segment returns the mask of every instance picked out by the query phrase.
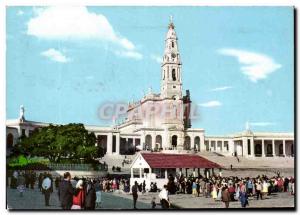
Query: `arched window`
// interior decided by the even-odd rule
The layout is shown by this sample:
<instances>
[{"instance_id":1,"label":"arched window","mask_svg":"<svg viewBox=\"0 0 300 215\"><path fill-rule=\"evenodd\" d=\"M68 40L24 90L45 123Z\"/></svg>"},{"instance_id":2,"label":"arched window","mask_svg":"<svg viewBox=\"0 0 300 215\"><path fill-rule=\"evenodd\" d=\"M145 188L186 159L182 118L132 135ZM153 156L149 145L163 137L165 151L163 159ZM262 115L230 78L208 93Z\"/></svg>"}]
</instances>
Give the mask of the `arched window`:
<instances>
[{"instance_id":1,"label":"arched window","mask_svg":"<svg viewBox=\"0 0 300 215\"><path fill-rule=\"evenodd\" d=\"M172 137L172 147L175 147L176 149L177 145L177 137L178 136L174 135Z\"/></svg>"},{"instance_id":2,"label":"arched window","mask_svg":"<svg viewBox=\"0 0 300 215\"><path fill-rule=\"evenodd\" d=\"M189 136L186 136L184 140L184 150L190 150L191 148L191 140Z\"/></svg>"},{"instance_id":3,"label":"arched window","mask_svg":"<svg viewBox=\"0 0 300 215\"><path fill-rule=\"evenodd\" d=\"M200 137L198 136L196 136L194 140L194 149L198 151L200 151Z\"/></svg>"},{"instance_id":4,"label":"arched window","mask_svg":"<svg viewBox=\"0 0 300 215\"><path fill-rule=\"evenodd\" d=\"M13 147L13 136L10 132L7 136L7 148L9 148L9 149Z\"/></svg>"},{"instance_id":5,"label":"arched window","mask_svg":"<svg viewBox=\"0 0 300 215\"><path fill-rule=\"evenodd\" d=\"M147 150L151 150L152 148L152 136L150 135L146 135L145 140L145 149Z\"/></svg>"},{"instance_id":6,"label":"arched window","mask_svg":"<svg viewBox=\"0 0 300 215\"><path fill-rule=\"evenodd\" d=\"M172 48L174 48L174 42L172 40Z\"/></svg>"},{"instance_id":7,"label":"arched window","mask_svg":"<svg viewBox=\"0 0 300 215\"><path fill-rule=\"evenodd\" d=\"M176 76L175 69L172 69L172 80L175 81L176 81Z\"/></svg>"}]
</instances>

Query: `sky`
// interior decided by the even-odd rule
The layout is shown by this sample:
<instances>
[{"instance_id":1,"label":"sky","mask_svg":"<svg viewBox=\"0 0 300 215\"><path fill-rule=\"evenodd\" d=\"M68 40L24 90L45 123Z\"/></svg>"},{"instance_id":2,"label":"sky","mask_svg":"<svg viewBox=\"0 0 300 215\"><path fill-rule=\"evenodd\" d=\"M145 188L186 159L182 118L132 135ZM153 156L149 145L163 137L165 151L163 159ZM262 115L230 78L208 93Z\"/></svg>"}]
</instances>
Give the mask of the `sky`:
<instances>
[{"instance_id":1,"label":"sky","mask_svg":"<svg viewBox=\"0 0 300 215\"><path fill-rule=\"evenodd\" d=\"M111 125L111 120L100 120L97 108L108 102L119 102L138 101L150 87L159 94L161 73L160 64L164 49L164 40L168 29L169 15L173 16L182 63L183 90L190 90L192 103L198 107L199 118L192 121L192 128L204 128L207 134L212 135L232 134L244 130L247 121L253 131L294 132L294 20L292 7L77 7L15 7L9 6L6 13L6 119L18 119L20 104L25 106L25 119L34 121L58 123L81 123L93 125Z\"/></svg>"}]
</instances>

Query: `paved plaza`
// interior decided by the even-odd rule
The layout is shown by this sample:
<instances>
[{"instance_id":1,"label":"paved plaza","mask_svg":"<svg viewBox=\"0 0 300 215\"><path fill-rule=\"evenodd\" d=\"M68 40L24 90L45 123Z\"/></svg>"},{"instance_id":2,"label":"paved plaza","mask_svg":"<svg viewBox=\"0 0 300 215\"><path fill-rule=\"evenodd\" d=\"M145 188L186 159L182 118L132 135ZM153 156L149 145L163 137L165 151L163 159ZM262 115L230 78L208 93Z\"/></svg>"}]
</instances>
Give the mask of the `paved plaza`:
<instances>
[{"instance_id":1,"label":"paved plaza","mask_svg":"<svg viewBox=\"0 0 300 215\"><path fill-rule=\"evenodd\" d=\"M18 191L14 189L7 188L7 209L30 210L34 210L38 209L47 210L54 210L61 209L56 189L53 193L50 198L50 206L46 207L44 200L44 195L36 189L32 190L31 189L27 189L23 196L24 197L20 197ZM116 209L114 210L123 209L132 209L133 205L132 199L117 196L107 193L102 192L102 209ZM147 209L151 208L150 203L138 202L137 204L137 208L142 209Z\"/></svg>"},{"instance_id":2,"label":"paved plaza","mask_svg":"<svg viewBox=\"0 0 300 215\"><path fill-rule=\"evenodd\" d=\"M54 210L61 209L59 203L57 191L53 192L50 199L50 206L46 207L44 204L44 197L41 192L38 191L38 189L30 190L32 189L27 189L23 197L20 197L18 191L14 189L7 188L7 209L31 210L40 209L50 210ZM191 195L187 194L179 194L177 195L170 195L170 200L176 208L223 208L224 206L221 201L215 201L211 198L199 197L195 197ZM249 200L249 208L259 208L282 207L294 207L294 197L288 193L275 193L268 197L264 200L256 200L250 197ZM130 194L118 193L102 193L102 207L98 209L132 209L132 197ZM151 205L150 203L153 197L156 197L156 201L158 204L158 193L149 193L145 194L140 194L137 205L137 209L151 209ZM233 202L230 202L230 208L241 208L240 203L237 201ZM161 207L158 205L158 210Z\"/></svg>"}]
</instances>

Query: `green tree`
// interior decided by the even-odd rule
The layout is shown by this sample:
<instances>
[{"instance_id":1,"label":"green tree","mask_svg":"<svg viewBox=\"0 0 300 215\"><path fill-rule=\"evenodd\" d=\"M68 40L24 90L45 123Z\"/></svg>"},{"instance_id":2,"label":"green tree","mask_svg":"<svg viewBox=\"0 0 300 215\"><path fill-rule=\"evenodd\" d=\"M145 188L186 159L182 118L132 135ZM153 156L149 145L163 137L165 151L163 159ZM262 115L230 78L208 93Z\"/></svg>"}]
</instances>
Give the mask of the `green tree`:
<instances>
[{"instance_id":1,"label":"green tree","mask_svg":"<svg viewBox=\"0 0 300 215\"><path fill-rule=\"evenodd\" d=\"M81 159L86 163L92 163L96 157L100 157L99 150L95 145L96 141L96 137L94 133L90 133L85 129L83 124L68 124L66 125L51 125L35 130L30 137L24 137L20 138L20 142L18 148L22 152L31 156L39 156L47 158L52 162L58 163L63 159L68 159L68 160L77 162Z\"/></svg>"}]
</instances>

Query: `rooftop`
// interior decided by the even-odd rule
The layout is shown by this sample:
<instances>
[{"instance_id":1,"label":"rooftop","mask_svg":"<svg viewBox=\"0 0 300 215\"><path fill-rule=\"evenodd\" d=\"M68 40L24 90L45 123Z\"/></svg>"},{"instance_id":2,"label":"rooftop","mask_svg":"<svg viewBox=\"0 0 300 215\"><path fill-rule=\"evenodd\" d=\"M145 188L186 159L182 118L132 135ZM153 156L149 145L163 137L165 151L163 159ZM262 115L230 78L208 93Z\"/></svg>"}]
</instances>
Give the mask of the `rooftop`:
<instances>
[{"instance_id":1,"label":"rooftop","mask_svg":"<svg viewBox=\"0 0 300 215\"><path fill-rule=\"evenodd\" d=\"M177 154L155 153L141 153L142 156L152 169L153 168L220 168L222 167L218 164L210 161L209 160L198 155L182 154Z\"/></svg>"}]
</instances>

